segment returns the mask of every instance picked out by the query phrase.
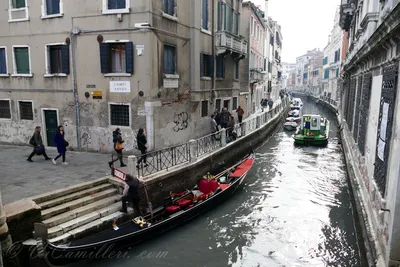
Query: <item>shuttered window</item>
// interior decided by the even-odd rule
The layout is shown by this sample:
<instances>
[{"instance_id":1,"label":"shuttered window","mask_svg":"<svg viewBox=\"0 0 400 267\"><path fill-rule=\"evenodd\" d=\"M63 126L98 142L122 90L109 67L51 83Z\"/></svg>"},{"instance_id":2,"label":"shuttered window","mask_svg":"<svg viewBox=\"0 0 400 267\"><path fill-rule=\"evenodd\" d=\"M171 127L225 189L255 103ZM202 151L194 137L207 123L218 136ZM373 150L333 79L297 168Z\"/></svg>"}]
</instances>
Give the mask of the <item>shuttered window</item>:
<instances>
[{"instance_id":1,"label":"shuttered window","mask_svg":"<svg viewBox=\"0 0 400 267\"><path fill-rule=\"evenodd\" d=\"M323 65L329 64L328 63L328 57L325 57L323 60Z\"/></svg>"},{"instance_id":2,"label":"shuttered window","mask_svg":"<svg viewBox=\"0 0 400 267\"><path fill-rule=\"evenodd\" d=\"M227 5L225 5L225 30L232 33L233 27L233 10L231 6Z\"/></svg>"},{"instance_id":3,"label":"shuttered window","mask_svg":"<svg viewBox=\"0 0 400 267\"><path fill-rule=\"evenodd\" d=\"M201 102L201 117L207 117L208 115L208 101L206 100L202 101Z\"/></svg>"},{"instance_id":4,"label":"shuttered window","mask_svg":"<svg viewBox=\"0 0 400 267\"><path fill-rule=\"evenodd\" d=\"M235 61L234 64L234 79L238 80L239 78L239 61Z\"/></svg>"},{"instance_id":5,"label":"shuttered window","mask_svg":"<svg viewBox=\"0 0 400 267\"><path fill-rule=\"evenodd\" d=\"M4 48L0 48L0 74L6 74L8 73L7 70L6 52L6 49Z\"/></svg>"},{"instance_id":6,"label":"shuttered window","mask_svg":"<svg viewBox=\"0 0 400 267\"><path fill-rule=\"evenodd\" d=\"M15 9L22 8L26 7L25 0L12 0L12 8Z\"/></svg>"},{"instance_id":7,"label":"shuttered window","mask_svg":"<svg viewBox=\"0 0 400 267\"><path fill-rule=\"evenodd\" d=\"M203 77L213 77L214 68L214 64L212 55L209 55L201 53L200 56L200 76Z\"/></svg>"},{"instance_id":8,"label":"shuttered window","mask_svg":"<svg viewBox=\"0 0 400 267\"><path fill-rule=\"evenodd\" d=\"M209 14L208 1L210 0L202 0L202 28L206 30L208 30L208 26Z\"/></svg>"},{"instance_id":9,"label":"shuttered window","mask_svg":"<svg viewBox=\"0 0 400 267\"><path fill-rule=\"evenodd\" d=\"M337 68L336 71L336 77L339 77L339 68Z\"/></svg>"},{"instance_id":10,"label":"shuttered window","mask_svg":"<svg viewBox=\"0 0 400 267\"><path fill-rule=\"evenodd\" d=\"M215 109L219 111L221 111L221 99L216 99L215 105Z\"/></svg>"},{"instance_id":11,"label":"shuttered window","mask_svg":"<svg viewBox=\"0 0 400 267\"><path fill-rule=\"evenodd\" d=\"M66 45L52 45L54 46L49 46L47 47L48 59L48 65L47 73L51 74L55 74L60 73L68 74L70 73L69 62L69 47Z\"/></svg>"},{"instance_id":12,"label":"shuttered window","mask_svg":"<svg viewBox=\"0 0 400 267\"><path fill-rule=\"evenodd\" d=\"M101 72L104 73L134 73L134 46L133 42L128 42L124 43L100 43L100 50Z\"/></svg>"},{"instance_id":13,"label":"shuttered window","mask_svg":"<svg viewBox=\"0 0 400 267\"><path fill-rule=\"evenodd\" d=\"M222 24L223 14L223 10L221 0L218 1L217 14L217 30L220 31L222 30Z\"/></svg>"},{"instance_id":14,"label":"shuttered window","mask_svg":"<svg viewBox=\"0 0 400 267\"><path fill-rule=\"evenodd\" d=\"M14 48L14 52L16 68L16 74L30 74L29 57L29 51L28 47L16 47L18 48Z\"/></svg>"},{"instance_id":15,"label":"shuttered window","mask_svg":"<svg viewBox=\"0 0 400 267\"><path fill-rule=\"evenodd\" d=\"M175 74L176 72L176 48L172 46L166 45L164 45L164 74Z\"/></svg>"},{"instance_id":16,"label":"shuttered window","mask_svg":"<svg viewBox=\"0 0 400 267\"><path fill-rule=\"evenodd\" d=\"M46 13L47 15L51 15L60 14L60 0L46 0Z\"/></svg>"},{"instance_id":17,"label":"shuttered window","mask_svg":"<svg viewBox=\"0 0 400 267\"><path fill-rule=\"evenodd\" d=\"M221 55L216 57L216 78L224 78L224 74L225 62L224 56Z\"/></svg>"},{"instance_id":18,"label":"shuttered window","mask_svg":"<svg viewBox=\"0 0 400 267\"><path fill-rule=\"evenodd\" d=\"M164 12L172 16L174 16L174 0L164 0Z\"/></svg>"},{"instance_id":19,"label":"shuttered window","mask_svg":"<svg viewBox=\"0 0 400 267\"><path fill-rule=\"evenodd\" d=\"M324 72L324 79L329 79L329 69L326 69Z\"/></svg>"}]
</instances>

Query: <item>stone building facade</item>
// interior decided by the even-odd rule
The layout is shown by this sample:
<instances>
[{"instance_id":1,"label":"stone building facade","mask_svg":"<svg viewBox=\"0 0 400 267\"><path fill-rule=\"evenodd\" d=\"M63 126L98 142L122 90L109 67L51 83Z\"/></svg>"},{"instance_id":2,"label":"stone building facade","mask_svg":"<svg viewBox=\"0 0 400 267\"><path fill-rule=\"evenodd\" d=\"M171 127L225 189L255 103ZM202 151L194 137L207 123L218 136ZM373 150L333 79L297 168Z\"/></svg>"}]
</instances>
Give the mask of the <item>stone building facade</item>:
<instances>
[{"instance_id":1,"label":"stone building facade","mask_svg":"<svg viewBox=\"0 0 400 267\"><path fill-rule=\"evenodd\" d=\"M135 134L139 128L144 128L147 134L150 149L159 149L187 141L210 133L209 116L218 105L225 105L232 111L237 106L240 89L237 63L247 55L247 41L240 37L241 0L156 0L148 1L114 0L72 1L17 0L1 2L0 31L0 142L12 144L27 144L35 126L41 125L45 146L54 146L52 139L57 125L63 125L72 149L104 152L113 151L112 131L119 126L126 142L126 150L136 150ZM235 44L232 49L231 41Z\"/></svg>"},{"instance_id":2,"label":"stone building facade","mask_svg":"<svg viewBox=\"0 0 400 267\"><path fill-rule=\"evenodd\" d=\"M361 216L361 223L366 225L365 238L368 244L367 249L370 262L376 262L378 266L397 266L400 262L400 191L398 153L400 146L400 100L399 96L400 88L399 78L400 44L400 0L389 0L381 1L377 0L363 1L350 0L342 2L340 10L340 25L345 32L347 37L344 48L346 55L343 65L343 83L341 94L340 112L343 116L342 126L345 134L349 140L352 162L357 178L357 197L361 198L363 205Z\"/></svg>"}]
</instances>

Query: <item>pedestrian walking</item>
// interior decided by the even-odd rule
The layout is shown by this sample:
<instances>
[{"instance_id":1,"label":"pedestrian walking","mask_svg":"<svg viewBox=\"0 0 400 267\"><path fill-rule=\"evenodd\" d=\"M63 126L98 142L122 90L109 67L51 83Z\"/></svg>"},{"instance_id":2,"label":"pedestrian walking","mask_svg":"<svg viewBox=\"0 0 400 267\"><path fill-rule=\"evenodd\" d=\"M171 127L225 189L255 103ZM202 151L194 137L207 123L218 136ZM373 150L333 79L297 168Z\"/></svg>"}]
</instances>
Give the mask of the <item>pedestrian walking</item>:
<instances>
[{"instance_id":1,"label":"pedestrian walking","mask_svg":"<svg viewBox=\"0 0 400 267\"><path fill-rule=\"evenodd\" d=\"M29 144L33 146L33 150L31 154L29 156L27 160L27 161L32 162L32 157L35 155L43 155L45 158L45 160L50 160L50 157L47 156L43 143L41 135L41 127L39 126L38 125L35 129L35 131L29 142Z\"/></svg>"},{"instance_id":2,"label":"pedestrian walking","mask_svg":"<svg viewBox=\"0 0 400 267\"><path fill-rule=\"evenodd\" d=\"M224 107L221 114L221 127L223 128L227 128L227 125L229 121L230 115L230 114L227 109L228 108Z\"/></svg>"},{"instance_id":3,"label":"pedestrian walking","mask_svg":"<svg viewBox=\"0 0 400 267\"><path fill-rule=\"evenodd\" d=\"M140 208L140 183L138 179L129 174L127 174L125 179L126 185L124 192L124 194L122 197L122 207L121 212L127 213L127 202L131 202L134 209L135 213L138 217L142 215Z\"/></svg>"},{"instance_id":4,"label":"pedestrian walking","mask_svg":"<svg viewBox=\"0 0 400 267\"><path fill-rule=\"evenodd\" d=\"M147 139L142 128L140 128L137 135L136 140L137 138L137 144L138 148L141 152L141 156L137 163L137 166L135 167L139 168L141 162L143 161L144 163L144 167L146 167L148 166L147 161Z\"/></svg>"},{"instance_id":5,"label":"pedestrian walking","mask_svg":"<svg viewBox=\"0 0 400 267\"><path fill-rule=\"evenodd\" d=\"M120 162L120 167L124 167L126 166L123 161L123 155L122 150L124 149L123 142L124 144L124 140L122 138L120 127L115 129L117 130L113 131L113 139L114 149L116 152L118 156L116 159L109 162L108 163L110 168L113 168L113 163L119 160Z\"/></svg>"},{"instance_id":6,"label":"pedestrian walking","mask_svg":"<svg viewBox=\"0 0 400 267\"><path fill-rule=\"evenodd\" d=\"M238 120L241 125L243 117L244 113L244 110L240 107L242 106L239 106L236 111L237 112Z\"/></svg>"},{"instance_id":7,"label":"pedestrian walking","mask_svg":"<svg viewBox=\"0 0 400 267\"><path fill-rule=\"evenodd\" d=\"M56 133L55 133L53 141L56 143L57 150L59 154L52 160L54 165L58 164L56 162L58 158L62 157L62 162L63 166L69 164L65 161L66 157L66 147L68 147L69 143L65 140L64 136L64 132L63 127L61 124L58 128Z\"/></svg>"}]
</instances>

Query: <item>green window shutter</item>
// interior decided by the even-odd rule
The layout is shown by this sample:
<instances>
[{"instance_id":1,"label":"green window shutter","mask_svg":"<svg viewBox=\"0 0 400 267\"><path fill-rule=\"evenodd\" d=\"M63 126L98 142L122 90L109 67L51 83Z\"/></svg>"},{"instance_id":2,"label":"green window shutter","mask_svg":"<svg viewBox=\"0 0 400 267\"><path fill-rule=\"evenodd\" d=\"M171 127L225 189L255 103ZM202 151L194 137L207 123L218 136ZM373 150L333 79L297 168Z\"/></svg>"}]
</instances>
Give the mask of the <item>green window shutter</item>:
<instances>
[{"instance_id":1,"label":"green window shutter","mask_svg":"<svg viewBox=\"0 0 400 267\"><path fill-rule=\"evenodd\" d=\"M29 63L29 52L28 48L24 48L15 48L14 52L15 54L15 63L16 61L17 74L30 74Z\"/></svg>"},{"instance_id":2,"label":"green window shutter","mask_svg":"<svg viewBox=\"0 0 400 267\"><path fill-rule=\"evenodd\" d=\"M222 10L221 1L218 1L218 6L217 15L218 13L217 17L218 15L217 22L217 29L218 31L222 30Z\"/></svg>"}]
</instances>

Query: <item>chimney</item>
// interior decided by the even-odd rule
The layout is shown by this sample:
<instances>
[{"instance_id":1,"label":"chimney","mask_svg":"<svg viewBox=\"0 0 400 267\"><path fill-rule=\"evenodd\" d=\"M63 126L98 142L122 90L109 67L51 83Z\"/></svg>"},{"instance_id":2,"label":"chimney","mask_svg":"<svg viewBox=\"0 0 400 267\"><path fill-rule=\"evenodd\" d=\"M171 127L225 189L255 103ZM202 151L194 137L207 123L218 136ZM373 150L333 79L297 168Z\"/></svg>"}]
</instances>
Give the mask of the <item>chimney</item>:
<instances>
[{"instance_id":1,"label":"chimney","mask_svg":"<svg viewBox=\"0 0 400 267\"><path fill-rule=\"evenodd\" d=\"M265 0L265 17L267 20L268 16L268 0Z\"/></svg>"}]
</instances>

